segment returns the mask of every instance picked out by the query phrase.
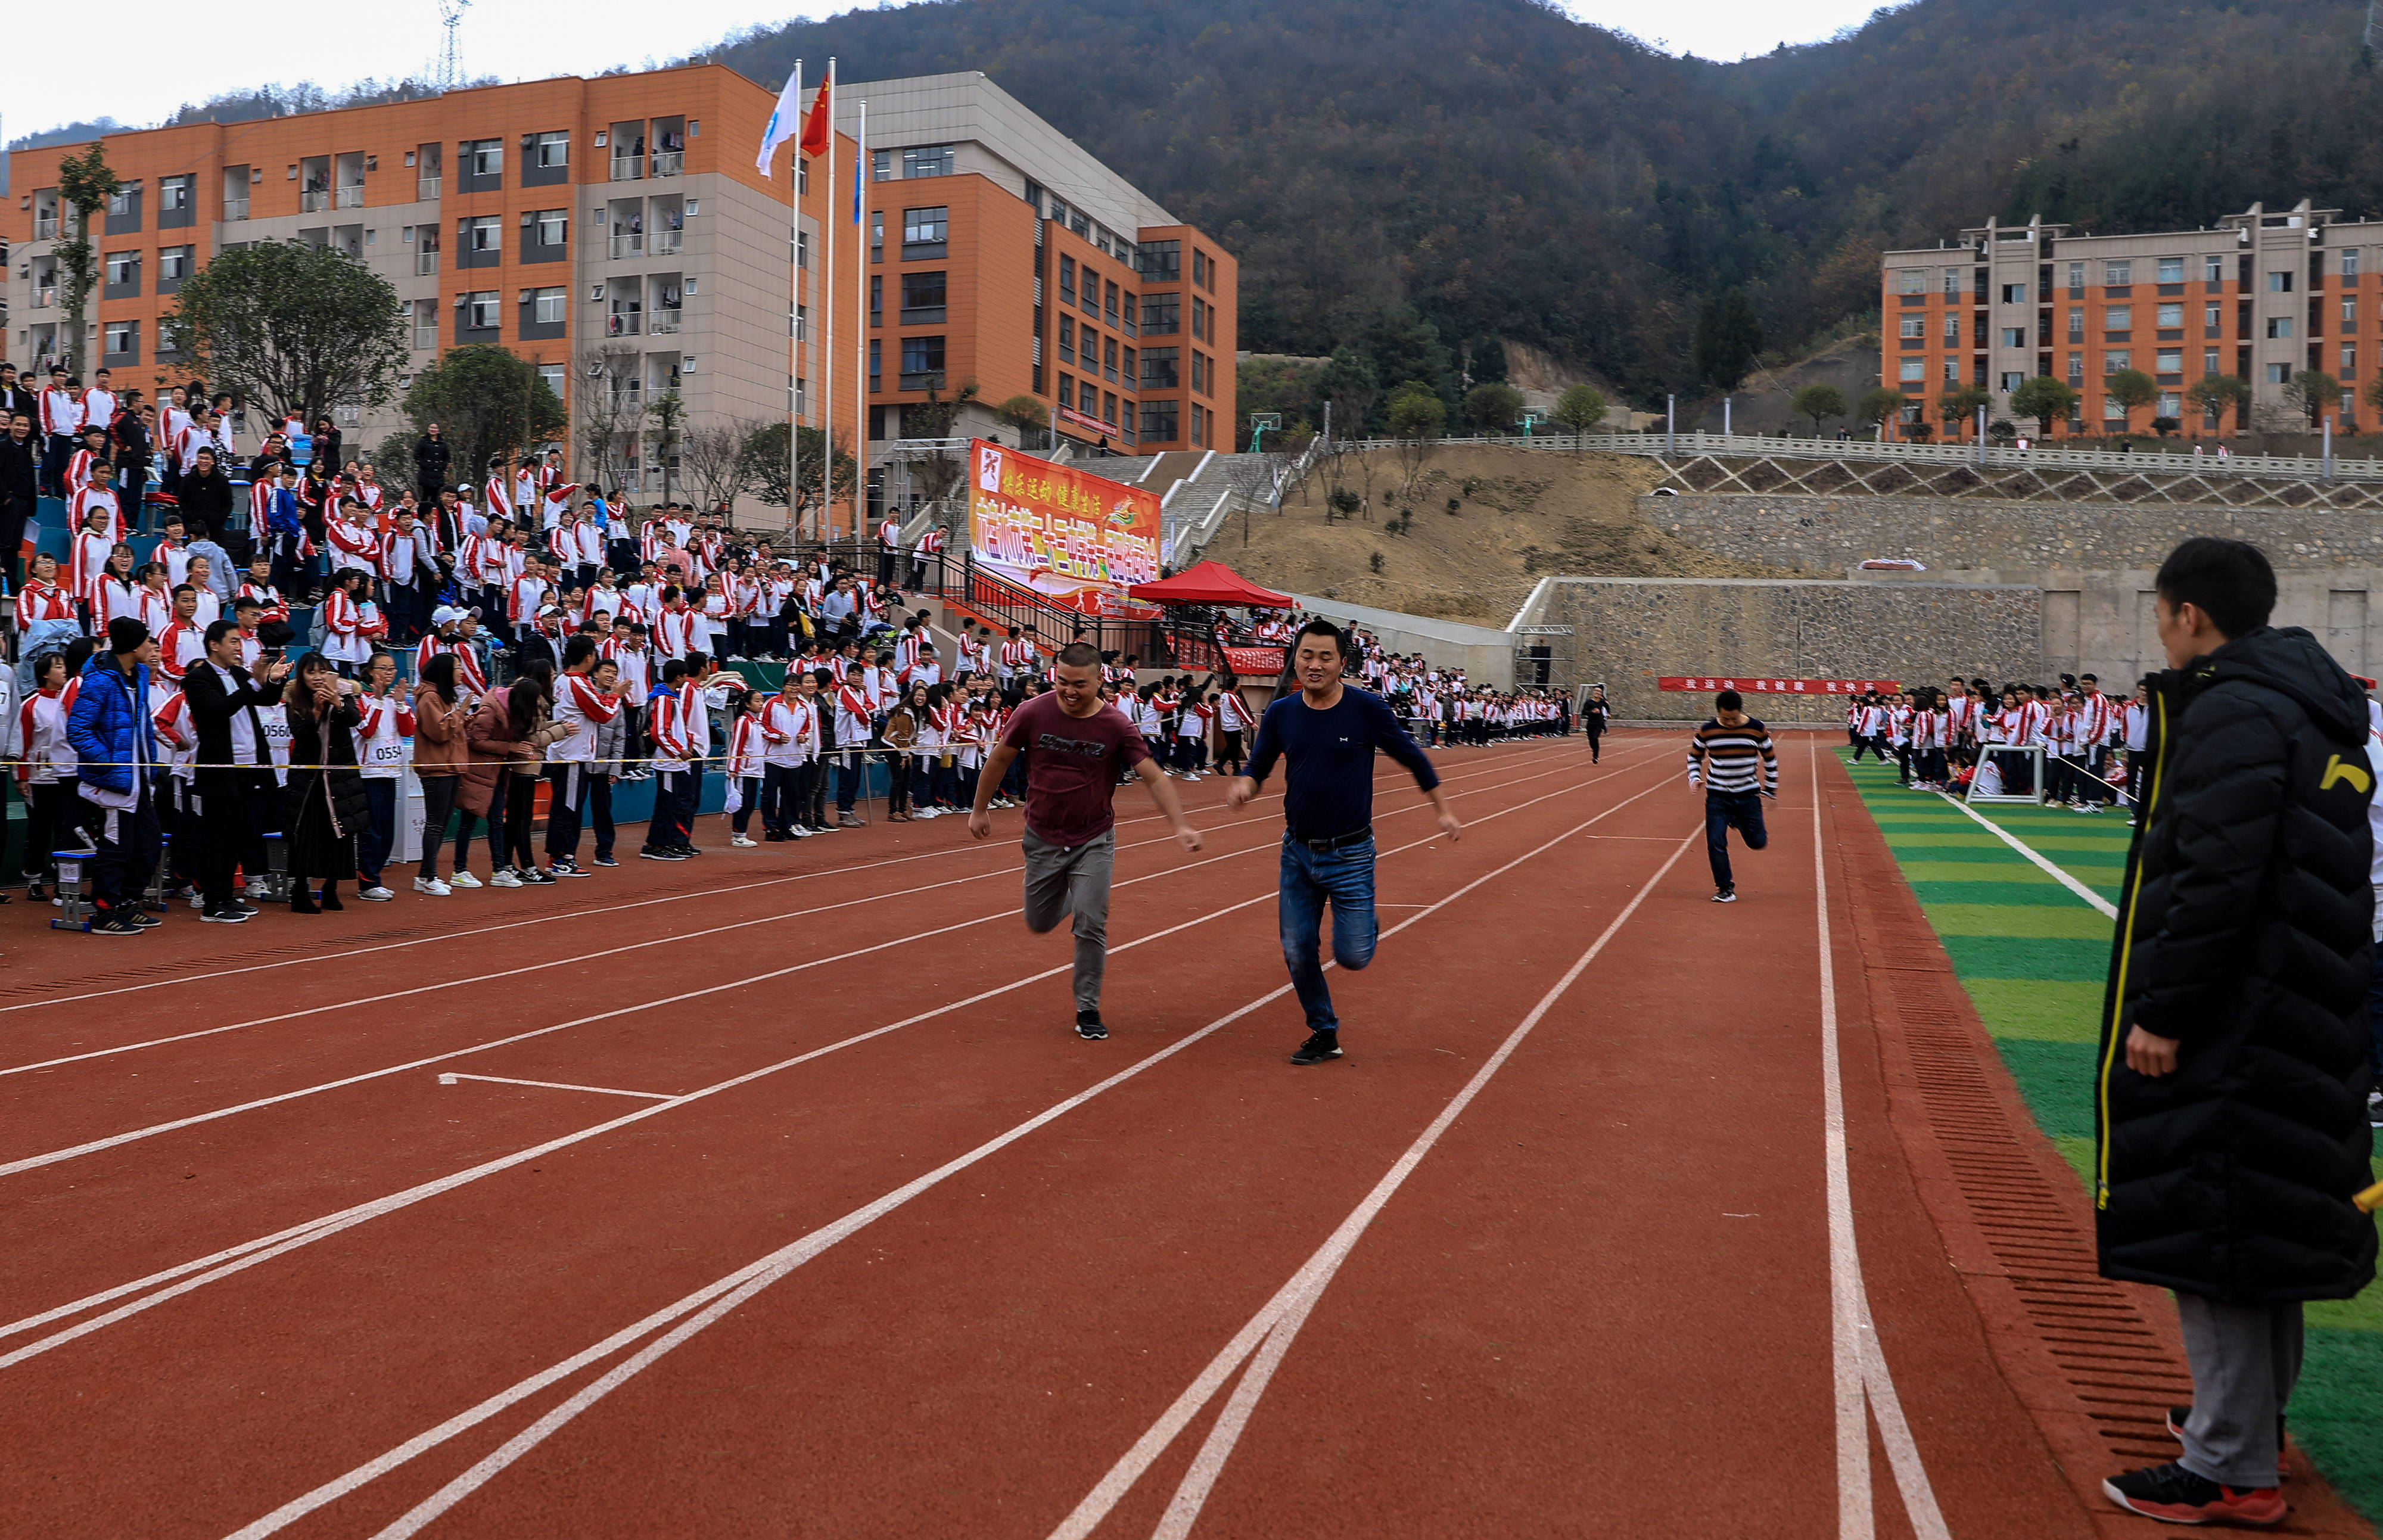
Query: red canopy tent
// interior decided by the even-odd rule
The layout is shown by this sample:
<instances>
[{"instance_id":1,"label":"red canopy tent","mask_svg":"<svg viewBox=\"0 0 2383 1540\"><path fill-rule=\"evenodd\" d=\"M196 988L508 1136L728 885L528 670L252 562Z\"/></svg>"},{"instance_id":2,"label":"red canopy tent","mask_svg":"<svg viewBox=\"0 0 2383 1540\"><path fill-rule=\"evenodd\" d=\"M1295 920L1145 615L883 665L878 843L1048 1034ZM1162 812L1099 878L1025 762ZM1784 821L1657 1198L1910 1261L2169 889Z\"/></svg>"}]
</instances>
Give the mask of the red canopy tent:
<instances>
[{"instance_id":1,"label":"red canopy tent","mask_svg":"<svg viewBox=\"0 0 2383 1540\"><path fill-rule=\"evenodd\" d=\"M1157 582L1133 585L1127 590L1130 598L1165 605L1203 604L1233 607L1291 608L1295 601L1290 597L1256 585L1216 561L1204 561L1182 573Z\"/></svg>"}]
</instances>

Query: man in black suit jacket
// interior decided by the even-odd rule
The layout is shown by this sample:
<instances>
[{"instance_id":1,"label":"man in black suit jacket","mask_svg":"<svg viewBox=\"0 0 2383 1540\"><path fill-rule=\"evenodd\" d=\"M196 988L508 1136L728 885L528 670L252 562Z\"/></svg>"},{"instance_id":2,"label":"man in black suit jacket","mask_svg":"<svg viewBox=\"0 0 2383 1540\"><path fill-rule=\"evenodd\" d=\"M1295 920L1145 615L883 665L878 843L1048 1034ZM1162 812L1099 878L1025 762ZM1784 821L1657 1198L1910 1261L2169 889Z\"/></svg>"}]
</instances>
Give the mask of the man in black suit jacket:
<instances>
[{"instance_id":1,"label":"man in black suit jacket","mask_svg":"<svg viewBox=\"0 0 2383 1540\"><path fill-rule=\"evenodd\" d=\"M40 448L32 436L32 421L29 414L21 411L6 417L6 435L0 438L0 571L5 571L12 590L22 584L20 551L23 536L35 510Z\"/></svg>"},{"instance_id":2,"label":"man in black suit jacket","mask_svg":"<svg viewBox=\"0 0 2383 1540\"><path fill-rule=\"evenodd\" d=\"M233 868L244 857L252 873L264 869L263 853L249 809L253 797L274 787L272 750L256 708L278 703L291 665L276 653L249 669L241 667L241 635L233 621L217 620L204 632L206 656L189 666L182 684L197 737L192 789L200 802L198 874L202 890L204 921L239 923L255 913L240 900L233 890Z\"/></svg>"}]
</instances>

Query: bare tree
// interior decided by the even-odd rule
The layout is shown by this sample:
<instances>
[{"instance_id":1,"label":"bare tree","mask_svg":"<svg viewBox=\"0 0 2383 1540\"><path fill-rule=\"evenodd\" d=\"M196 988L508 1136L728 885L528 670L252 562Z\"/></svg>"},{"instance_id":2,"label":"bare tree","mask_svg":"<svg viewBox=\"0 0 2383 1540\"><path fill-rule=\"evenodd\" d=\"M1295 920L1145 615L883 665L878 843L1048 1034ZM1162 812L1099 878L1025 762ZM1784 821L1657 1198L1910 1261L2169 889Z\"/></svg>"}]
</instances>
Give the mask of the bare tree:
<instances>
[{"instance_id":1,"label":"bare tree","mask_svg":"<svg viewBox=\"0 0 2383 1540\"><path fill-rule=\"evenodd\" d=\"M680 470L707 507L731 507L744 477L744 448L754 424L721 421L687 427L679 437Z\"/></svg>"},{"instance_id":2,"label":"bare tree","mask_svg":"<svg viewBox=\"0 0 2383 1540\"><path fill-rule=\"evenodd\" d=\"M627 463L642 438L646 408L640 383L641 357L634 348L610 342L582 351L580 361L581 388L578 437L586 462L586 477L592 485L625 486Z\"/></svg>"}]
</instances>

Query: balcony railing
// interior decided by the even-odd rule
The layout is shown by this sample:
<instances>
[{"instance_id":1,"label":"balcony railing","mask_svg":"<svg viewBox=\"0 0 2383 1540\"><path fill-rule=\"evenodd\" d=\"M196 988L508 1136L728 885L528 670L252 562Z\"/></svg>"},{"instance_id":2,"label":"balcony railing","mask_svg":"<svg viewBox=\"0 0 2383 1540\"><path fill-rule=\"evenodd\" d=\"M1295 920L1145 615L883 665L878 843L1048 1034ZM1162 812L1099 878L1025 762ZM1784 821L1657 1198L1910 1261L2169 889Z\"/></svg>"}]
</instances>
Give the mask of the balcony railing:
<instances>
[{"instance_id":1,"label":"balcony railing","mask_svg":"<svg viewBox=\"0 0 2383 1540\"><path fill-rule=\"evenodd\" d=\"M250 203L247 199L232 200L227 199L224 203L224 219L228 222L246 221L249 217Z\"/></svg>"},{"instance_id":2,"label":"balcony railing","mask_svg":"<svg viewBox=\"0 0 2383 1540\"><path fill-rule=\"evenodd\" d=\"M364 206L364 188L362 182L341 186L338 191L338 205L342 208L361 208Z\"/></svg>"},{"instance_id":3,"label":"balcony railing","mask_svg":"<svg viewBox=\"0 0 2383 1540\"><path fill-rule=\"evenodd\" d=\"M327 190L317 189L302 191L301 213L313 213L324 211L330 206L331 194Z\"/></svg>"},{"instance_id":4,"label":"balcony railing","mask_svg":"<svg viewBox=\"0 0 2383 1540\"><path fill-rule=\"evenodd\" d=\"M945 388L945 372L940 370L920 372L903 372L900 376L900 390L909 390L940 389Z\"/></svg>"},{"instance_id":5,"label":"balcony railing","mask_svg":"<svg viewBox=\"0 0 2383 1540\"><path fill-rule=\"evenodd\" d=\"M610 410L617 413L635 415L643 410L642 393L636 389L611 392L610 402Z\"/></svg>"},{"instance_id":6,"label":"balcony railing","mask_svg":"<svg viewBox=\"0 0 2383 1540\"><path fill-rule=\"evenodd\" d=\"M679 310L659 310L652 314L648 329L651 335L665 335L675 334L681 332L682 319Z\"/></svg>"},{"instance_id":7,"label":"balcony railing","mask_svg":"<svg viewBox=\"0 0 2383 1540\"><path fill-rule=\"evenodd\" d=\"M657 152L651 157L652 163L651 175L657 178L675 177L681 174L683 166L684 152Z\"/></svg>"},{"instance_id":8,"label":"balcony railing","mask_svg":"<svg viewBox=\"0 0 2383 1540\"><path fill-rule=\"evenodd\" d=\"M442 178L437 176L425 176L417 179L417 201L438 201L441 195Z\"/></svg>"},{"instance_id":9,"label":"balcony railing","mask_svg":"<svg viewBox=\"0 0 2383 1540\"><path fill-rule=\"evenodd\" d=\"M413 347L418 351L435 350L438 344L438 327L435 322L427 325L418 324L413 327Z\"/></svg>"},{"instance_id":10,"label":"balcony railing","mask_svg":"<svg viewBox=\"0 0 2383 1540\"><path fill-rule=\"evenodd\" d=\"M426 276L438 274L439 268L439 254L436 250L417 252L415 265L416 276Z\"/></svg>"},{"instance_id":11,"label":"balcony railing","mask_svg":"<svg viewBox=\"0 0 2383 1540\"><path fill-rule=\"evenodd\" d=\"M55 287L35 289L31 303L33 308L52 308L57 304L57 292Z\"/></svg>"},{"instance_id":12,"label":"balcony railing","mask_svg":"<svg viewBox=\"0 0 2383 1540\"><path fill-rule=\"evenodd\" d=\"M682 252L684 232L680 230L661 230L650 233L648 253L657 256L677 255Z\"/></svg>"},{"instance_id":13,"label":"balcony railing","mask_svg":"<svg viewBox=\"0 0 2383 1540\"><path fill-rule=\"evenodd\" d=\"M608 316L607 335L616 337L639 335L641 330L642 314L638 313L616 313Z\"/></svg>"},{"instance_id":14,"label":"balcony railing","mask_svg":"<svg viewBox=\"0 0 2383 1540\"><path fill-rule=\"evenodd\" d=\"M614 261L642 255L644 251L644 238L642 234L615 234L611 239L610 255Z\"/></svg>"},{"instance_id":15,"label":"balcony railing","mask_svg":"<svg viewBox=\"0 0 2383 1540\"><path fill-rule=\"evenodd\" d=\"M622 181L641 179L643 173L643 159L634 154L614 154L611 160L610 180Z\"/></svg>"}]
</instances>

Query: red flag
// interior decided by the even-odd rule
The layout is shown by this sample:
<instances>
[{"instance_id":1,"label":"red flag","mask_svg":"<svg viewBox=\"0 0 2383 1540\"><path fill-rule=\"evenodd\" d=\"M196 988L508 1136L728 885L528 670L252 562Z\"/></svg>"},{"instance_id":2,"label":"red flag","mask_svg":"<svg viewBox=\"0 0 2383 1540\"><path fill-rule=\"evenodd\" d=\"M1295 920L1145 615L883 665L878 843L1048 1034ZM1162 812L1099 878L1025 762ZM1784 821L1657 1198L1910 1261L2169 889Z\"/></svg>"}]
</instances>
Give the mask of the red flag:
<instances>
[{"instance_id":1,"label":"red flag","mask_svg":"<svg viewBox=\"0 0 2383 1540\"><path fill-rule=\"evenodd\" d=\"M829 88L826 82L822 82L806 121L799 143L800 152L807 156L817 157L828 153L831 142L831 127Z\"/></svg>"}]
</instances>

